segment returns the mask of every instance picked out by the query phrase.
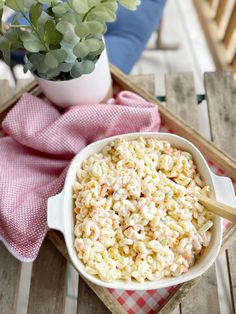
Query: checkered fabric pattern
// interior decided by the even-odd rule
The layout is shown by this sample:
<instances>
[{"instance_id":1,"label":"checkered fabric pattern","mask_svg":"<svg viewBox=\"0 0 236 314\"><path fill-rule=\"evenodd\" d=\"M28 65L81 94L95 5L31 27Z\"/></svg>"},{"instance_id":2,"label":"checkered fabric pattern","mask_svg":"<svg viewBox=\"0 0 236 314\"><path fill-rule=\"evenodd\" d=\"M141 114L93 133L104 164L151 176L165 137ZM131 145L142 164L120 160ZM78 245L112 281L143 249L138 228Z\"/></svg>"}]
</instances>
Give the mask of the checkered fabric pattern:
<instances>
[{"instance_id":1,"label":"checkered fabric pattern","mask_svg":"<svg viewBox=\"0 0 236 314\"><path fill-rule=\"evenodd\" d=\"M128 314L153 314L165 301L169 296L171 294L176 290L176 286L155 290L143 291L132 291L120 290L108 289L113 296L123 307ZM209 166L214 173L218 175L224 175L224 171L216 166L212 161L208 161ZM229 229L233 224L229 221L224 219L224 232ZM175 133L167 127L162 125L160 129L160 133L161 132ZM236 182L232 180L234 188L236 192Z\"/></svg>"}]
</instances>

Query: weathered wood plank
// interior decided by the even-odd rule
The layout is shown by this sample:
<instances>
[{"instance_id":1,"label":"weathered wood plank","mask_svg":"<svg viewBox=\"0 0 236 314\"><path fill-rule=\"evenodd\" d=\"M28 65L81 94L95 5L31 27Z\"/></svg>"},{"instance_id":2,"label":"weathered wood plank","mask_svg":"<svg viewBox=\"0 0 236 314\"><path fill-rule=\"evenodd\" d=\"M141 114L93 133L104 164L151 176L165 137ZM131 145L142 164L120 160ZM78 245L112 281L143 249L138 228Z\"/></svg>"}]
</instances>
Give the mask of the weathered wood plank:
<instances>
[{"instance_id":1,"label":"weathered wood plank","mask_svg":"<svg viewBox=\"0 0 236 314\"><path fill-rule=\"evenodd\" d=\"M171 313L172 314L180 314L181 312L181 308L180 310L181 305L177 306Z\"/></svg>"},{"instance_id":2,"label":"weathered wood plank","mask_svg":"<svg viewBox=\"0 0 236 314\"><path fill-rule=\"evenodd\" d=\"M15 93L17 93L21 91L21 90L26 88L28 86L33 82L34 82L34 79L32 78L28 78L30 79L18 79L16 84Z\"/></svg>"},{"instance_id":3,"label":"weathered wood plank","mask_svg":"<svg viewBox=\"0 0 236 314\"><path fill-rule=\"evenodd\" d=\"M200 313L203 314L220 314L220 309L218 297L217 285L216 270L214 264L207 272L202 275L201 279L197 285L193 287L184 299L181 304L181 314L196 314Z\"/></svg>"},{"instance_id":4,"label":"weathered wood plank","mask_svg":"<svg viewBox=\"0 0 236 314\"><path fill-rule=\"evenodd\" d=\"M129 75L129 76L133 83L134 83L139 86L140 86L148 92L153 95L155 95L155 78L154 74L145 74L141 75Z\"/></svg>"},{"instance_id":5,"label":"weathered wood plank","mask_svg":"<svg viewBox=\"0 0 236 314\"><path fill-rule=\"evenodd\" d=\"M66 288L66 280L65 276L66 272L66 263L65 259L61 256L55 247L46 239L43 244L38 257L33 265L31 281L31 285L29 299L28 310L28 314L42 314L46 313L57 314L64 313L64 307Z\"/></svg>"},{"instance_id":6,"label":"weathered wood plank","mask_svg":"<svg viewBox=\"0 0 236 314\"><path fill-rule=\"evenodd\" d=\"M0 312L6 314L11 314L15 312L17 300L18 293L19 283L21 268L21 263L12 256L7 250L1 242L0 245Z\"/></svg>"},{"instance_id":7,"label":"weathered wood plank","mask_svg":"<svg viewBox=\"0 0 236 314\"><path fill-rule=\"evenodd\" d=\"M79 287L79 294L77 312L79 314L84 314L82 313L90 314L94 313L99 314L107 314L111 313L108 309L104 304L88 286L82 278L80 276Z\"/></svg>"},{"instance_id":8,"label":"weathered wood plank","mask_svg":"<svg viewBox=\"0 0 236 314\"><path fill-rule=\"evenodd\" d=\"M231 297L233 312L236 313L236 267L235 263L236 259L236 243L234 242L226 252L227 264L228 262L229 277L230 283Z\"/></svg>"},{"instance_id":9,"label":"weathered wood plank","mask_svg":"<svg viewBox=\"0 0 236 314\"><path fill-rule=\"evenodd\" d=\"M236 99L234 91L235 89L235 84L232 72L220 72L216 73L206 73L205 76L206 96L208 101L209 113L214 142L216 142L218 146L228 152L232 157L236 157L236 145L232 144L236 142ZM226 256L228 264L230 284L233 309L235 313L236 295L236 269L235 265L236 251L236 245L234 244L226 251Z\"/></svg>"},{"instance_id":10,"label":"weathered wood plank","mask_svg":"<svg viewBox=\"0 0 236 314\"><path fill-rule=\"evenodd\" d=\"M230 155L235 158L236 156L236 145L233 144L236 143L236 103L233 99L233 93L234 81L233 76L231 72L210 72L205 74L205 80L206 96L208 103L209 112L209 116L211 123L212 137L215 144Z\"/></svg>"},{"instance_id":11,"label":"weathered wood plank","mask_svg":"<svg viewBox=\"0 0 236 314\"><path fill-rule=\"evenodd\" d=\"M166 75L165 79L166 89L166 97L167 105L166 103L167 108L190 124L193 127L197 129L198 128L197 107L197 102L195 90L194 85L194 79L192 73L172 73Z\"/></svg>"},{"instance_id":12,"label":"weathered wood plank","mask_svg":"<svg viewBox=\"0 0 236 314\"><path fill-rule=\"evenodd\" d=\"M0 80L0 105L1 103L1 99L2 97L6 97L9 93L9 87L8 80Z\"/></svg>"},{"instance_id":13,"label":"weathered wood plank","mask_svg":"<svg viewBox=\"0 0 236 314\"><path fill-rule=\"evenodd\" d=\"M170 74L166 75L166 86L167 108L182 118L196 128L198 128L197 103L193 77L192 73L178 73L176 74ZM206 314L210 312L212 313L219 313L220 309L217 297L217 282L215 266L213 266L207 273L203 275L201 280L198 285L192 289L181 303L181 314L196 313ZM202 302L198 302L200 298Z\"/></svg>"}]
</instances>

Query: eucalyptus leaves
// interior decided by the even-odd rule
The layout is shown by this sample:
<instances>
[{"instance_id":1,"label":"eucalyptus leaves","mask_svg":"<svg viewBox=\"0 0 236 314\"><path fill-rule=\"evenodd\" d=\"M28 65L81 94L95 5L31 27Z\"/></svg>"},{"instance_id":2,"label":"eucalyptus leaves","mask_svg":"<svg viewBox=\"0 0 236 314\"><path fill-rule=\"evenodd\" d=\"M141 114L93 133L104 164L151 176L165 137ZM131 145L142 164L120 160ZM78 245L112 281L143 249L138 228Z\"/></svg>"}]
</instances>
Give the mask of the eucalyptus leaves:
<instances>
[{"instance_id":1,"label":"eucalyptus leaves","mask_svg":"<svg viewBox=\"0 0 236 314\"><path fill-rule=\"evenodd\" d=\"M8 30L4 32L0 27L0 48L7 63L9 63L10 59L10 51L18 49L25 49L27 58L24 68L25 71L29 70L42 78L50 80L66 80L78 77L92 72L98 59L104 48L103 35L106 31L106 23L116 20L116 12L119 3L130 10L134 10L141 0L70 0L66 1L58 0L0 0L0 23L2 16L2 11L5 5L14 10L16 14ZM25 25L20 25L19 19L23 17L26 21Z\"/></svg>"}]
</instances>

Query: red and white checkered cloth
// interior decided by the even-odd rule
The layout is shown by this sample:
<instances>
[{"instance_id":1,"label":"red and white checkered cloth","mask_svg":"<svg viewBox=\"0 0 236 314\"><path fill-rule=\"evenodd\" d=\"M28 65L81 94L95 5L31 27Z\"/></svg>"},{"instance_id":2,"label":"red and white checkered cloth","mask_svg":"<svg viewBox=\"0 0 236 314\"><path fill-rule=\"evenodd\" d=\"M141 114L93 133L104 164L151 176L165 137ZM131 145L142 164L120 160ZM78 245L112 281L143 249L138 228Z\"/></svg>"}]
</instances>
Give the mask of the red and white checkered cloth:
<instances>
[{"instance_id":1,"label":"red and white checkered cloth","mask_svg":"<svg viewBox=\"0 0 236 314\"><path fill-rule=\"evenodd\" d=\"M36 257L47 230L46 210L48 197L54 195L59 192L63 185L66 169L74 155L91 142L113 135L141 131L158 131L160 126L160 118L157 106L150 103L134 93L123 91L108 105L101 104L72 106L62 115L57 108L40 99L29 94L24 95L8 114L2 125L4 132L8 135L0 139L0 238L12 254L21 261L33 261Z\"/></svg>"}]
</instances>

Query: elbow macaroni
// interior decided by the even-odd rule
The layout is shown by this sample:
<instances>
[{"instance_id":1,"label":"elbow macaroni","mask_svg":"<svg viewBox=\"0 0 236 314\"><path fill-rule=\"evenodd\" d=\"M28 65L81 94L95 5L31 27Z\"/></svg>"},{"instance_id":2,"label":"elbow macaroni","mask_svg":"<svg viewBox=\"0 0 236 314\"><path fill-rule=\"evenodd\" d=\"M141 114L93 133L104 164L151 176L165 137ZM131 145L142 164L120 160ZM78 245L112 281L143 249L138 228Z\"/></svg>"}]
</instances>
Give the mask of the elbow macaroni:
<instances>
[{"instance_id":1,"label":"elbow macaroni","mask_svg":"<svg viewBox=\"0 0 236 314\"><path fill-rule=\"evenodd\" d=\"M81 168L77 172L77 180L73 187L73 196L75 203L76 222L74 230L75 240L74 244L78 257L85 264L85 269L89 274L98 276L101 280L109 282L120 279L128 282L135 280L142 282L146 280L158 280L164 277L178 276L187 271L201 254L204 247L209 245L211 239L212 215L203 206L198 203L197 194L201 193L205 194L209 193L209 187L205 186L198 173L195 165L190 154L172 147L169 142L150 138L145 139L141 137L133 140L118 139L108 145L98 154L94 154L84 161Z\"/></svg>"}]
</instances>

